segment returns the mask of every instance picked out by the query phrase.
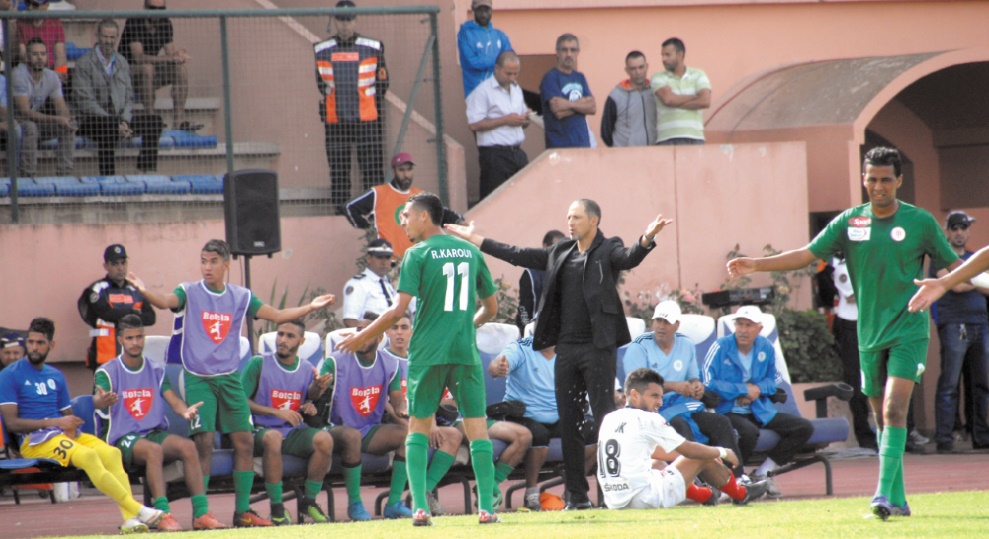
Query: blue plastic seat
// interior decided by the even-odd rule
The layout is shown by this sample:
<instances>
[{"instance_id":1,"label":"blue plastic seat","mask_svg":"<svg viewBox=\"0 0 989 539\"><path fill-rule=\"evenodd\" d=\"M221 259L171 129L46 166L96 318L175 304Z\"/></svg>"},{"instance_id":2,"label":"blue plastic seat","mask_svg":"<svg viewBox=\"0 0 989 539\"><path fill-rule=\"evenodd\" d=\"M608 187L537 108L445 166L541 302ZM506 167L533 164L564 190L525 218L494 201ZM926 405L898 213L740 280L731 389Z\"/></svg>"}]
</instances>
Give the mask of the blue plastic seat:
<instances>
[{"instance_id":1,"label":"blue plastic seat","mask_svg":"<svg viewBox=\"0 0 989 539\"><path fill-rule=\"evenodd\" d=\"M68 61L73 61L77 60L91 50L90 48L81 48L77 46L71 41L66 41L65 44L66 52L66 56Z\"/></svg>"},{"instance_id":2,"label":"blue plastic seat","mask_svg":"<svg viewBox=\"0 0 989 539\"><path fill-rule=\"evenodd\" d=\"M100 193L100 185L91 183L84 183L75 177L44 177L40 178L35 178L35 182L40 185L50 184L55 186L56 195L61 196L98 196Z\"/></svg>"},{"instance_id":3,"label":"blue plastic seat","mask_svg":"<svg viewBox=\"0 0 989 539\"><path fill-rule=\"evenodd\" d=\"M18 195L24 197L46 197L55 195L55 185L50 183L43 184L39 184L32 178L18 178L17 183Z\"/></svg>"},{"instance_id":4,"label":"blue plastic seat","mask_svg":"<svg viewBox=\"0 0 989 539\"><path fill-rule=\"evenodd\" d=\"M214 135L200 135L193 132L180 130L164 130L161 136L171 138L174 142L174 147L179 148L215 148L217 145L217 137Z\"/></svg>"},{"instance_id":5,"label":"blue plastic seat","mask_svg":"<svg viewBox=\"0 0 989 539\"><path fill-rule=\"evenodd\" d=\"M188 181L191 186L191 192L194 194L223 194L223 182L222 175L177 175L172 177L172 181Z\"/></svg>"},{"instance_id":6,"label":"blue plastic seat","mask_svg":"<svg viewBox=\"0 0 989 539\"><path fill-rule=\"evenodd\" d=\"M82 419L84 422L80 430L86 434L96 435L95 409L93 399L93 395L82 395L74 398L70 401L73 412L73 414Z\"/></svg>"},{"instance_id":7,"label":"blue plastic seat","mask_svg":"<svg viewBox=\"0 0 989 539\"><path fill-rule=\"evenodd\" d=\"M168 176L160 175L128 175L126 178L128 182L140 181L144 182L147 194L188 194L191 190L191 186L190 182L184 180L174 181Z\"/></svg>"}]
</instances>

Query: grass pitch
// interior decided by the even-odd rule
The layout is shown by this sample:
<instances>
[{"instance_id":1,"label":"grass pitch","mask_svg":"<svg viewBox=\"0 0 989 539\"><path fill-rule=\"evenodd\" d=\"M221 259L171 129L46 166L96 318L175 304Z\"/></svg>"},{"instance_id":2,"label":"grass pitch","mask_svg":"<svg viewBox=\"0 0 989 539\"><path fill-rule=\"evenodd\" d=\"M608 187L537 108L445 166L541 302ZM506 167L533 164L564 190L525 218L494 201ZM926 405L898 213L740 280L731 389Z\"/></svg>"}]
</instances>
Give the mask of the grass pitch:
<instances>
[{"instance_id":1,"label":"grass pitch","mask_svg":"<svg viewBox=\"0 0 989 539\"><path fill-rule=\"evenodd\" d=\"M989 538L989 491L922 494L909 496L913 516L894 518L884 523L870 515L868 498L852 498L798 501L758 501L744 508L726 505L713 508L690 505L664 510L637 510L615 511L599 509L578 512L502 513L503 523L482 527L477 524L476 515L436 517L432 528L413 528L409 520L295 526L250 530L236 529L212 532L189 532L167 535L169 539L237 538L256 539L283 539L312 538L355 539L423 537L448 539L521 538L559 539L568 538L605 538L614 539L646 537L664 539L687 538L741 539L833 538L909 537L964 538Z\"/></svg>"}]
</instances>

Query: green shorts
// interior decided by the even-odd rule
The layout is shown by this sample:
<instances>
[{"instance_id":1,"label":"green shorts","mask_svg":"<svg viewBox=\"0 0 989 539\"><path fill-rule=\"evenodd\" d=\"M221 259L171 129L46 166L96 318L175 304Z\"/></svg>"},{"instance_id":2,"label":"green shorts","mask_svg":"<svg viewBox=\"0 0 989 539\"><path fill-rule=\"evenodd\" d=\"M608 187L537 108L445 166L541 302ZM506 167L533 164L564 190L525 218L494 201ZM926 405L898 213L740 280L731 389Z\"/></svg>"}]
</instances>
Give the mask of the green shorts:
<instances>
[{"instance_id":1,"label":"green shorts","mask_svg":"<svg viewBox=\"0 0 989 539\"><path fill-rule=\"evenodd\" d=\"M138 440L145 439L151 442L161 445L170 434L169 432L163 430L155 429L143 435L136 433L129 433L123 436L116 441L115 446L121 451L123 463L125 467L129 468L133 466L133 456L134 447Z\"/></svg>"},{"instance_id":2,"label":"green shorts","mask_svg":"<svg viewBox=\"0 0 989 539\"><path fill-rule=\"evenodd\" d=\"M282 454L296 456L307 460L314 453L313 444L313 438L322 430L309 427L302 427L291 430L284 438L282 442ZM259 428L254 431L254 455L259 457L264 455L263 439L266 432L274 429L266 428Z\"/></svg>"},{"instance_id":3,"label":"green shorts","mask_svg":"<svg viewBox=\"0 0 989 539\"><path fill-rule=\"evenodd\" d=\"M407 395L409 403L409 416L419 418L427 418L434 415L440 402L445 388L449 388L463 417L470 418L486 417L486 403L484 377L481 365L449 364L418 366L410 362L408 369L408 386Z\"/></svg>"},{"instance_id":4,"label":"green shorts","mask_svg":"<svg viewBox=\"0 0 989 539\"><path fill-rule=\"evenodd\" d=\"M860 351L860 364L862 380L862 393L868 397L875 398L881 398L884 393L884 387L888 376L898 377L919 383L923 372L926 368L926 355L928 347L929 339L925 338L895 345L889 348L872 352Z\"/></svg>"},{"instance_id":5,"label":"green shorts","mask_svg":"<svg viewBox=\"0 0 989 539\"><path fill-rule=\"evenodd\" d=\"M206 432L213 432L219 430L224 433L254 430L248 402L238 373L209 377L202 377L185 370L184 375L185 401L191 404L203 402L196 417L190 424L190 435Z\"/></svg>"}]
</instances>

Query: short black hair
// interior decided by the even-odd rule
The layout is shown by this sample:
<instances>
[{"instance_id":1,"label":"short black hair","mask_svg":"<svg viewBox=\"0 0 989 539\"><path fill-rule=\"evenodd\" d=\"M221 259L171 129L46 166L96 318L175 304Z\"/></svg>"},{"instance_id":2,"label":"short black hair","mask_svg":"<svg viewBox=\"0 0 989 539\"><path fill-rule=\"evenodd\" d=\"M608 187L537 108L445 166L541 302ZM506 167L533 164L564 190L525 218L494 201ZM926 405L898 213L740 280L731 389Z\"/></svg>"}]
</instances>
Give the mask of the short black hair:
<instances>
[{"instance_id":1,"label":"short black hair","mask_svg":"<svg viewBox=\"0 0 989 539\"><path fill-rule=\"evenodd\" d=\"M671 37L666 40L662 43L662 47L666 47L671 45L674 46L676 52L685 53L685 46L682 40L676 37Z\"/></svg>"},{"instance_id":2,"label":"short black hair","mask_svg":"<svg viewBox=\"0 0 989 539\"><path fill-rule=\"evenodd\" d=\"M298 327L304 336L306 328L304 321L300 318L297 318L283 322L278 325L290 324Z\"/></svg>"},{"instance_id":3,"label":"short black hair","mask_svg":"<svg viewBox=\"0 0 989 539\"><path fill-rule=\"evenodd\" d=\"M229 245L226 241L218 239L211 239L206 243L202 249L202 252L206 253L206 252L218 254L224 261L229 261L231 257L231 251Z\"/></svg>"},{"instance_id":4,"label":"short black hair","mask_svg":"<svg viewBox=\"0 0 989 539\"><path fill-rule=\"evenodd\" d=\"M29 326L28 332L42 333L49 341L53 340L55 329L54 323L51 319L43 317L37 317L32 320Z\"/></svg>"},{"instance_id":5,"label":"short black hair","mask_svg":"<svg viewBox=\"0 0 989 539\"><path fill-rule=\"evenodd\" d=\"M33 45L37 45L39 44L45 47L47 53L47 44L39 37L35 36L30 39L27 43L25 47L27 51Z\"/></svg>"},{"instance_id":6,"label":"short black hair","mask_svg":"<svg viewBox=\"0 0 989 539\"><path fill-rule=\"evenodd\" d=\"M598 224L600 225L602 217L601 213L601 209L599 205L594 201L589 199L579 199L574 202L580 203L588 217L598 217Z\"/></svg>"},{"instance_id":7,"label":"short black hair","mask_svg":"<svg viewBox=\"0 0 989 539\"><path fill-rule=\"evenodd\" d=\"M863 160L863 172L867 165L878 166L893 166L895 178L901 176L902 161L900 153L898 149L889 147L880 147L873 148L866 153Z\"/></svg>"},{"instance_id":8,"label":"short black hair","mask_svg":"<svg viewBox=\"0 0 989 539\"><path fill-rule=\"evenodd\" d=\"M143 322L137 314L132 313L126 315L116 322L115 329L118 336L125 330L130 329L143 328L144 326Z\"/></svg>"},{"instance_id":9,"label":"short black hair","mask_svg":"<svg viewBox=\"0 0 989 539\"><path fill-rule=\"evenodd\" d=\"M634 389L641 394L650 383L656 383L662 388L665 379L657 372L648 368L640 368L629 373L625 381L624 390L625 395L630 395L630 391Z\"/></svg>"},{"instance_id":10,"label":"short black hair","mask_svg":"<svg viewBox=\"0 0 989 539\"><path fill-rule=\"evenodd\" d=\"M544 236L542 242L543 247L549 247L553 245L558 241L566 237L566 236L563 232L554 229L547 232Z\"/></svg>"},{"instance_id":11,"label":"short black hair","mask_svg":"<svg viewBox=\"0 0 989 539\"><path fill-rule=\"evenodd\" d=\"M371 311L365 311L362 316L360 320L372 321L376 320L379 318L379 314Z\"/></svg>"},{"instance_id":12,"label":"short black hair","mask_svg":"<svg viewBox=\"0 0 989 539\"><path fill-rule=\"evenodd\" d=\"M442 202L437 195L424 191L416 194L408 198L407 205L414 205L420 209L428 213L433 224L439 225L443 222L444 208Z\"/></svg>"},{"instance_id":13,"label":"short black hair","mask_svg":"<svg viewBox=\"0 0 989 539\"><path fill-rule=\"evenodd\" d=\"M645 54L638 50L634 50L630 52L626 56L625 60L626 64L629 60L636 58L643 58L645 61Z\"/></svg>"}]
</instances>

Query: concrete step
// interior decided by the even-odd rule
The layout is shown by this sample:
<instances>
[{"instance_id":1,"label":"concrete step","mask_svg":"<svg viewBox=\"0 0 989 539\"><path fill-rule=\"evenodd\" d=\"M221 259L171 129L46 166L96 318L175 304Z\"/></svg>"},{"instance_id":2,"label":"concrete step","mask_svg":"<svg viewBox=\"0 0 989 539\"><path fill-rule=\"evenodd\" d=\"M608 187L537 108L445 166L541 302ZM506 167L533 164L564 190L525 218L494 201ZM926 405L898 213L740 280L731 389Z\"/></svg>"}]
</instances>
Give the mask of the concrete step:
<instances>
[{"instance_id":1,"label":"concrete step","mask_svg":"<svg viewBox=\"0 0 989 539\"><path fill-rule=\"evenodd\" d=\"M183 174L220 174L226 172L226 144L220 143L214 148L177 148L160 150L157 173L169 176ZM281 153L278 144L263 142L234 142L234 164L236 169L257 168L276 169L275 162ZM97 151L83 149L74 151L74 164L73 175L78 177L98 175ZM136 168L136 160L139 150L134 148L116 149L117 175L139 174ZM39 155L38 177L56 176L55 163L55 152L51 150L40 150ZM0 152L0 170L5 170L6 152Z\"/></svg>"}]
</instances>

